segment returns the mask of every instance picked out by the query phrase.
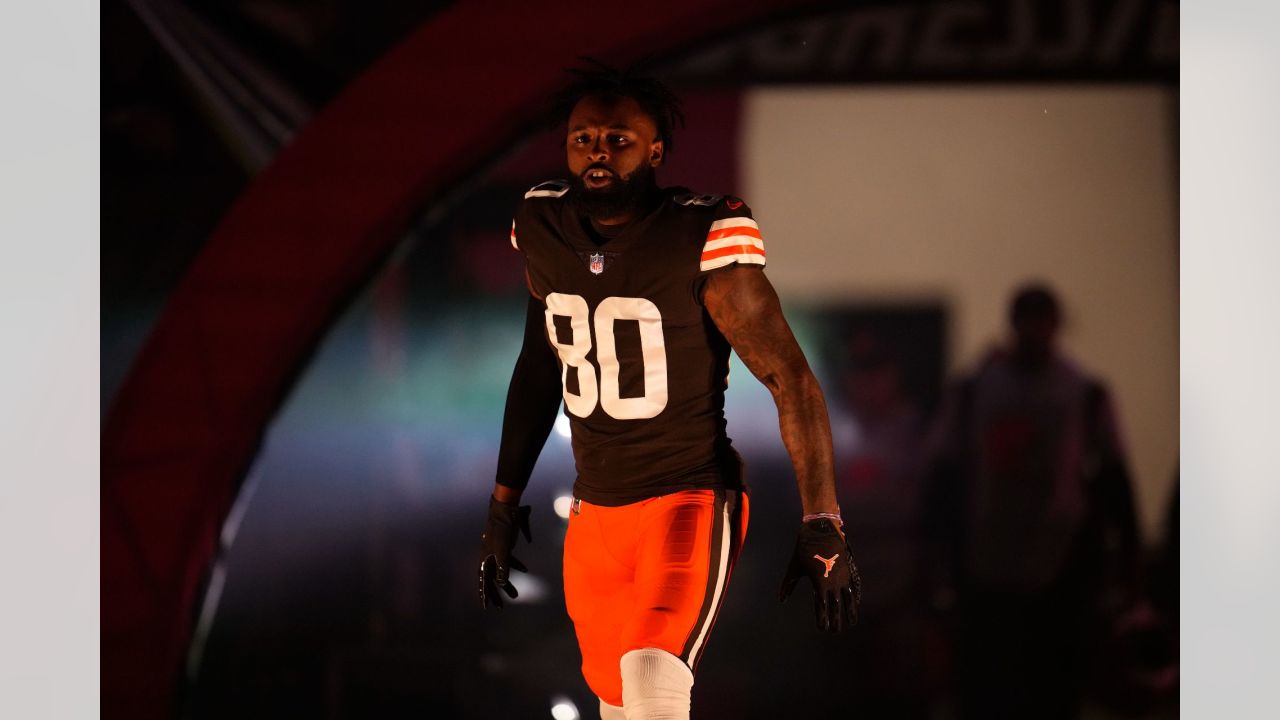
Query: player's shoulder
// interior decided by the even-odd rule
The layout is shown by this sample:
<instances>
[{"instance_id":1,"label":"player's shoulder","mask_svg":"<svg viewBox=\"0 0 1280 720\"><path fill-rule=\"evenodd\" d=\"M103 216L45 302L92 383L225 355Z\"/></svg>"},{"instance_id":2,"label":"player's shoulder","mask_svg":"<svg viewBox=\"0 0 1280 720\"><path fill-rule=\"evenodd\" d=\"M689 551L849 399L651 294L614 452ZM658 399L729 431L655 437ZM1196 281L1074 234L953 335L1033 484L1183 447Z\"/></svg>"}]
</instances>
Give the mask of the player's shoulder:
<instances>
[{"instance_id":1,"label":"player's shoulder","mask_svg":"<svg viewBox=\"0 0 1280 720\"><path fill-rule=\"evenodd\" d=\"M743 199L730 195L696 193L684 188L671 188L669 198L680 214L685 214L697 227L696 241L701 249L699 270L708 271L735 264L764 266L765 262L765 250L759 227L752 215L751 209Z\"/></svg>"},{"instance_id":2,"label":"player's shoulder","mask_svg":"<svg viewBox=\"0 0 1280 720\"><path fill-rule=\"evenodd\" d=\"M522 249L524 245L520 239L527 240L534 237L539 226L548 223L555 223L561 214L562 204L571 187L570 183L561 179L554 179L538 183L527 190L516 204L511 231L511 245L517 249Z\"/></svg>"},{"instance_id":3,"label":"player's shoulder","mask_svg":"<svg viewBox=\"0 0 1280 720\"><path fill-rule=\"evenodd\" d=\"M670 202L682 212L705 216L711 220L734 217L751 217L751 209L743 199L732 195L722 194L699 193L684 187L672 187L665 189Z\"/></svg>"},{"instance_id":4,"label":"player's shoulder","mask_svg":"<svg viewBox=\"0 0 1280 720\"><path fill-rule=\"evenodd\" d=\"M569 192L570 186L568 181L561 179L554 179L541 182L535 185L525 192L523 196L523 200L551 200L563 198Z\"/></svg>"},{"instance_id":5,"label":"player's shoulder","mask_svg":"<svg viewBox=\"0 0 1280 720\"><path fill-rule=\"evenodd\" d=\"M671 188L670 193L671 201L681 214L689 215L691 220L695 218L699 225L707 228L707 242L731 235L748 234L759 237L759 227L752 214L752 210L742 198L731 195L695 193L685 188Z\"/></svg>"},{"instance_id":6,"label":"player's shoulder","mask_svg":"<svg viewBox=\"0 0 1280 720\"><path fill-rule=\"evenodd\" d=\"M515 215L518 225L522 219L526 220L537 217L549 218L557 216L571 188L570 182L560 179L542 181L526 190L521 199L517 203Z\"/></svg>"},{"instance_id":7,"label":"player's shoulder","mask_svg":"<svg viewBox=\"0 0 1280 720\"><path fill-rule=\"evenodd\" d=\"M560 179L554 179L541 182L526 190L517 204L517 215L529 212L549 211L560 206L570 191L571 186L568 181Z\"/></svg>"}]
</instances>

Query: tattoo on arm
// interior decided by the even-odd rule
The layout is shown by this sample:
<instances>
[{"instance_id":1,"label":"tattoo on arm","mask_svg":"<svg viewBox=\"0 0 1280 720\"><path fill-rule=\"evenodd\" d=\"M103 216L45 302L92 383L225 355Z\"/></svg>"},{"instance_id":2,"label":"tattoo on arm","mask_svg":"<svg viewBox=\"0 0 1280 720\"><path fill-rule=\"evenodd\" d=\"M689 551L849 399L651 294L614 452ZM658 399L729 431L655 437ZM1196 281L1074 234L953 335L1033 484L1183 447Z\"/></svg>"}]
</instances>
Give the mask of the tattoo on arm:
<instances>
[{"instance_id":1,"label":"tattoo on arm","mask_svg":"<svg viewBox=\"0 0 1280 720\"><path fill-rule=\"evenodd\" d=\"M704 289L703 302L713 321L751 372L771 391L778 409L781 435L794 467L804 513L837 512L831 432L824 396L782 312L776 292L761 269L748 266L735 266L709 275Z\"/></svg>"}]
</instances>

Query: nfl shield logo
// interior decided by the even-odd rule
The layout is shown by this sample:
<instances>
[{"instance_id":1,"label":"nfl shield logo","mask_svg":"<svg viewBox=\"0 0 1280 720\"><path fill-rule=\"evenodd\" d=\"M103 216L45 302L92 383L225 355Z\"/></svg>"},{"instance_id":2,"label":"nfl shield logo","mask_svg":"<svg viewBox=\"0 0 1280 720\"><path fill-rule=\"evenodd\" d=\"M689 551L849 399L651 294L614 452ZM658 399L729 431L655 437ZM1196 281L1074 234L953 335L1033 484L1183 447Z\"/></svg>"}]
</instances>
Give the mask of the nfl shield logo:
<instances>
[{"instance_id":1,"label":"nfl shield logo","mask_svg":"<svg viewBox=\"0 0 1280 720\"><path fill-rule=\"evenodd\" d=\"M594 253L590 255L589 269L592 273L598 275L602 273L604 268L604 258L602 254Z\"/></svg>"}]
</instances>

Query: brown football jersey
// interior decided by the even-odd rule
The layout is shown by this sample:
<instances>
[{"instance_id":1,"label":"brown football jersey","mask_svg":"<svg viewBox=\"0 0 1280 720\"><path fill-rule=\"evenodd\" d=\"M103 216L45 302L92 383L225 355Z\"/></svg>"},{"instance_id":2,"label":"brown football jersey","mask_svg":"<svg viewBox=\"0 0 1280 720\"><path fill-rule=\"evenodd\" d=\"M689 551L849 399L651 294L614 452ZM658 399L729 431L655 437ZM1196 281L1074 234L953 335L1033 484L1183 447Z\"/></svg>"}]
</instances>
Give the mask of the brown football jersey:
<instances>
[{"instance_id":1,"label":"brown football jersey","mask_svg":"<svg viewBox=\"0 0 1280 720\"><path fill-rule=\"evenodd\" d=\"M517 207L511 235L511 244L524 254L531 291L544 303L547 335L561 363L565 411L570 421L577 474L574 495L592 503L615 506L690 488L742 488L740 460L727 436L723 409L730 347L701 304L702 286L708 273L733 264L765 265L764 247L758 227L744 201L729 196L699 195L682 188L663 188L644 214L607 241L599 237L576 207L569 184L555 180L531 188Z\"/></svg>"}]
</instances>

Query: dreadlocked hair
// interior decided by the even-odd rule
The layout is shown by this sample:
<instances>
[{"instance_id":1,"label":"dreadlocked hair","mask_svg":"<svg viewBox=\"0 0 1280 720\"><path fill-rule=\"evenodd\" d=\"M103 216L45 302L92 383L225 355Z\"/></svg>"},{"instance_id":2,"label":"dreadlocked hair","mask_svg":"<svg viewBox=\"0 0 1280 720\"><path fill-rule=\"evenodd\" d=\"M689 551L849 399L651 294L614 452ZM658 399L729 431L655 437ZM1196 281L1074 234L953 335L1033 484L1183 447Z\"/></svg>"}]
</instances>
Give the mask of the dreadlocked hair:
<instances>
[{"instance_id":1,"label":"dreadlocked hair","mask_svg":"<svg viewBox=\"0 0 1280 720\"><path fill-rule=\"evenodd\" d=\"M636 101L642 110L652 118L667 152L671 151L674 145L673 134L676 126L685 127L685 119L680 100L667 86L654 78L637 75L635 67L620 71L594 59L583 57L582 61L592 67L585 68L569 68L564 71L573 77L573 82L554 97L554 116L559 123L565 121L579 101L588 97L598 97L610 99L630 98Z\"/></svg>"}]
</instances>

